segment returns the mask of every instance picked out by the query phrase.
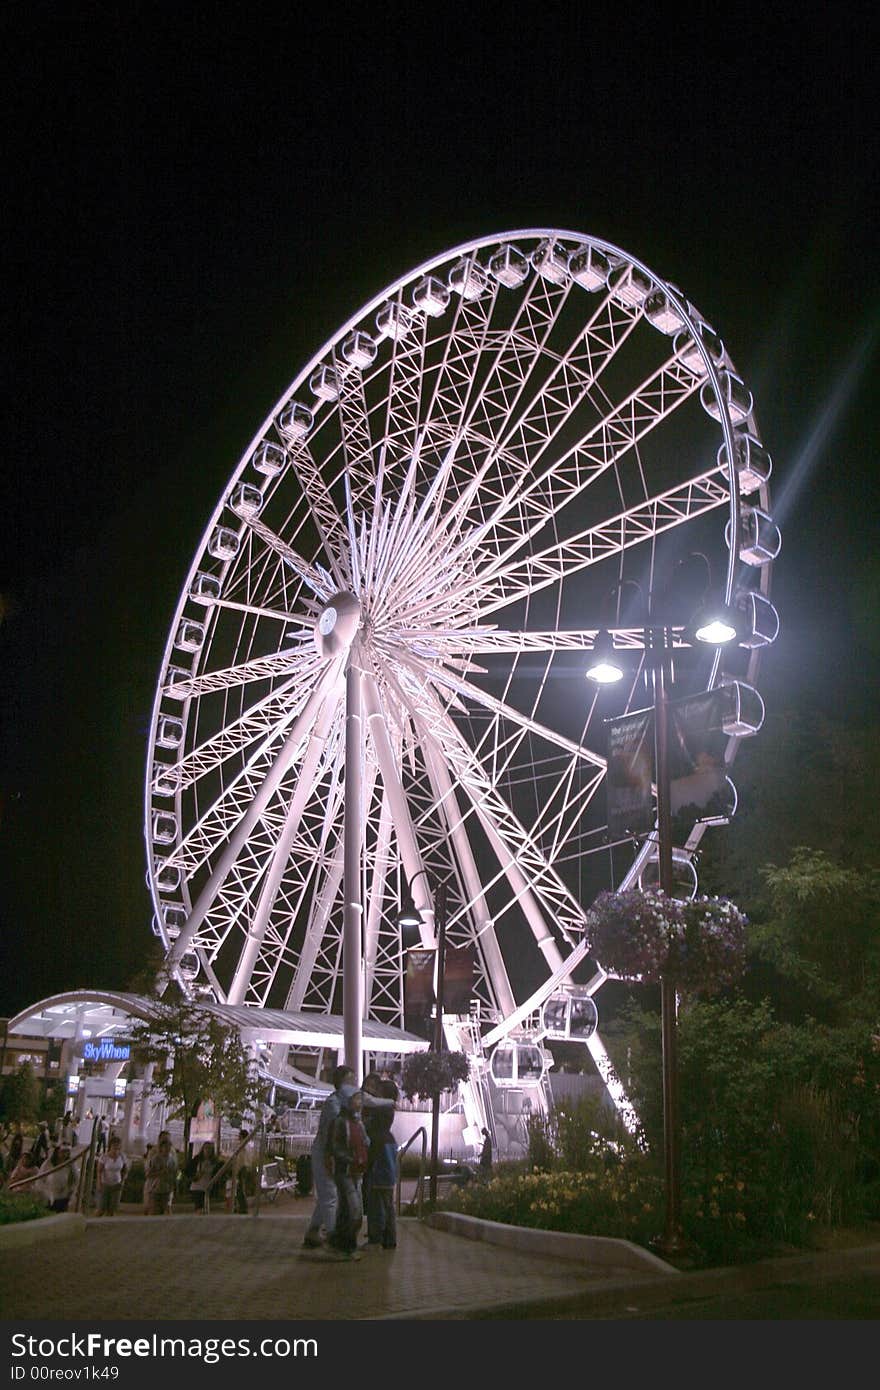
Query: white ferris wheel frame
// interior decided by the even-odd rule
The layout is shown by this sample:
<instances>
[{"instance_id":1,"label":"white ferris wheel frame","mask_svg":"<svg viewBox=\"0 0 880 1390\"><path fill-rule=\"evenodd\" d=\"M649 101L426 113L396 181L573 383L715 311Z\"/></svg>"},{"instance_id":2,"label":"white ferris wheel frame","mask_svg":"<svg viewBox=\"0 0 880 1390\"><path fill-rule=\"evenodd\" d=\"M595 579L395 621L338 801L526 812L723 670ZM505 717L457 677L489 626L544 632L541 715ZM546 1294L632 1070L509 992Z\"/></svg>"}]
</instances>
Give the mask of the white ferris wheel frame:
<instances>
[{"instance_id":1,"label":"white ferris wheel frame","mask_svg":"<svg viewBox=\"0 0 880 1390\"><path fill-rule=\"evenodd\" d=\"M419 844L429 801L448 838L462 900L456 917L469 920L491 983L495 1017L483 1037L449 1022L449 1041L484 1049L526 1026L546 998L590 955L583 933L584 913L535 836L519 823L449 712L468 699L495 720L495 738L505 719L517 730L491 757L502 764L532 734L596 776L562 811L559 820L590 803L603 778L604 759L473 683L470 665L479 654L582 651L600 627L505 632L481 623L603 558L609 558L718 507L727 507L731 535L738 536L741 497L735 467L737 438L722 379L735 371L726 351L717 359L702 335L710 326L678 290L621 247L581 233L545 228L495 234L463 243L408 271L351 317L306 364L254 433L209 519L185 581L166 644L152 713L145 800L148 883L170 972L195 947L206 986L222 1004L266 1003L274 977L263 956L282 879L305 843L301 830L315 785L327 783L323 838L312 836L298 886L301 906L313 881L314 896L287 1007L302 1008L312 981L324 972L328 1005L340 979L340 947L364 937L362 969L342 981L345 1014L354 1017L385 975L399 988L401 963L381 958L381 911L391 840L422 915L422 942L435 941L430 866ZM433 420L419 419L422 360L416 351L407 376L405 339L390 335L389 395L406 424L403 442L371 427L362 385L369 371L343 366L338 349L389 304L404 312L403 291L453 263L481 269L478 252L535 243L594 250L663 292L695 349L700 365L685 368L675 354L541 472L555 435L551 408L566 422L565 400L583 399L643 314L602 289L598 309L524 409L544 410L546 442L535 445L536 476L523 486L522 477L483 523L462 536L429 502L443 499L467 425L448 431L447 449L426 492L416 487L418 456ZM294 646L208 672L209 641L194 654L190 676L179 675L181 625L198 620L191 593L237 486L253 475L253 458L282 415L329 362L341 374L343 388L323 413L339 416L340 443L322 464L310 457L309 445L284 444L319 537L324 567L256 517L238 520L238 532L294 572L311 610L282 616L294 629ZM539 531L578 495L704 384L714 392L727 468L709 466L668 490L538 550L524 549L528 529ZM340 651L308 642L337 595L353 594L382 572L388 594L396 584L410 596L409 643L391 658L381 633L354 628ZM472 822L495 855L494 880L504 880L544 960L547 978L523 1001L515 999L466 822ZM175 761L159 752L166 720L187 725L192 700L262 678L273 682L268 693ZM235 776L168 853L155 841L155 815L170 803L156 793L163 776L208 780L229 756L243 758ZM209 921L236 873L238 900L255 904L229 984L213 968L233 925L235 902L217 930ZM418 807L402 783L400 718L407 719L424 752ZM518 426L511 423L544 346L536 341L498 438L490 441L486 457L501 457ZM364 812L365 802L376 806L370 870L375 891L364 903ZM529 345L516 342L516 321L493 345L497 362L508 352L511 372ZM329 863L326 833L343 800L346 805L342 855ZM621 1104L625 1104L597 1032L588 1043L596 1065ZM453 582L440 593L424 566L431 553L447 556ZM530 268L530 288L564 302L572 281L556 285ZM345 475L345 515L322 478L329 461ZM653 849L645 840L617 886L635 883ZM475 573L481 530L498 536L495 558ZM723 598L733 600L738 567L737 546L728 546ZM452 515L462 519L479 489L479 480L452 497ZM165 912L176 893L186 920L174 937L166 928ZM640 648L639 628L617 626L617 645ZM397 471L387 497L381 485L386 448ZM469 308L477 325L481 295L462 295L456 314ZM342 890L344 926L324 939ZM344 717L346 735L327 764L332 731ZM181 784L176 785L168 817L181 823ZM181 887L168 893L160 876L178 869ZM769 595L771 565L757 572L758 590ZM279 612L251 607L253 620L280 621ZM473 368L471 416L484 399ZM467 1111L477 1120L485 1113L476 1089ZM594 994L608 977L599 966L588 985ZM745 678L753 680L760 653L748 654ZM695 851L705 827L697 824L686 847ZM249 610L248 602L223 597L227 609ZM717 652L706 685L714 686L720 669ZM484 331L500 288L492 284ZM467 628L461 614L482 595ZM751 409L745 426L761 441ZM221 561L220 586L235 561ZM766 481L759 488L761 504L770 505ZM195 901L187 885L202 874ZM467 788L466 811L457 798Z\"/></svg>"}]
</instances>

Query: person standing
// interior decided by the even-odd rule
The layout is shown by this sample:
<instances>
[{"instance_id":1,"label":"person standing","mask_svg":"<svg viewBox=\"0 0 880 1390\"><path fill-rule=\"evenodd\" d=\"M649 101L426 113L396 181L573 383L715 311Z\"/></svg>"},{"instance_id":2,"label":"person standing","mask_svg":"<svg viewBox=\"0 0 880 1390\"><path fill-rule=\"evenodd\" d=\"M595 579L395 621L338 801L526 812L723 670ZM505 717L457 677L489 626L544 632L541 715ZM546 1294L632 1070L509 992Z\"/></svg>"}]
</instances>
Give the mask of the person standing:
<instances>
[{"instance_id":1,"label":"person standing","mask_svg":"<svg viewBox=\"0 0 880 1390\"><path fill-rule=\"evenodd\" d=\"M328 1140L326 1154L328 1162L332 1164L333 1177L337 1195L337 1211L335 1225L327 1243L337 1258L358 1259L357 1240L363 1217L363 1210L360 1184L367 1165L369 1142L361 1117L363 1098L360 1091L355 1091L351 1096L343 1098L339 1114L334 1121Z\"/></svg>"},{"instance_id":2,"label":"person standing","mask_svg":"<svg viewBox=\"0 0 880 1390\"><path fill-rule=\"evenodd\" d=\"M39 1190L54 1212L58 1213L67 1211L70 1200L76 1190L79 1174L77 1166L69 1161L71 1157L70 1148L64 1145L58 1145L39 1169L40 1181L34 1185Z\"/></svg>"},{"instance_id":3,"label":"person standing","mask_svg":"<svg viewBox=\"0 0 880 1390\"><path fill-rule=\"evenodd\" d=\"M248 1204L244 1181L244 1170L248 1166L249 1132L242 1128L239 1132L239 1144L232 1163L233 1195L233 1213L238 1214L248 1214Z\"/></svg>"},{"instance_id":4,"label":"person standing","mask_svg":"<svg viewBox=\"0 0 880 1390\"><path fill-rule=\"evenodd\" d=\"M369 1187L364 1179L368 1239L367 1245L374 1248L396 1249L396 1221L395 1198L399 1172L397 1141L392 1131L394 1109L398 1096L396 1084L389 1080L381 1082L381 1094L392 1102L392 1107L373 1110L366 1124L370 1145L368 1161Z\"/></svg>"},{"instance_id":5,"label":"person standing","mask_svg":"<svg viewBox=\"0 0 880 1390\"><path fill-rule=\"evenodd\" d=\"M31 1152L38 1164L43 1163L48 1155L50 1144L49 1128L46 1121L41 1121L37 1136L32 1146Z\"/></svg>"},{"instance_id":6,"label":"person standing","mask_svg":"<svg viewBox=\"0 0 880 1390\"><path fill-rule=\"evenodd\" d=\"M121 1149L121 1141L116 1135L110 1138L106 1151L99 1155L97 1165L98 1208L97 1216L113 1216L118 1212L123 1184L128 1171L128 1162Z\"/></svg>"},{"instance_id":7,"label":"person standing","mask_svg":"<svg viewBox=\"0 0 880 1390\"><path fill-rule=\"evenodd\" d=\"M171 1144L170 1136L167 1131L162 1131L159 1136L156 1149L152 1153L147 1167L145 1187L145 1195L148 1199L148 1214L154 1215L170 1214L177 1178L177 1159Z\"/></svg>"},{"instance_id":8,"label":"person standing","mask_svg":"<svg viewBox=\"0 0 880 1390\"><path fill-rule=\"evenodd\" d=\"M214 1143L207 1140L202 1146L195 1164L190 1189L193 1199L194 1211L204 1213L210 1209L209 1195L214 1177L223 1163L217 1156Z\"/></svg>"},{"instance_id":9,"label":"person standing","mask_svg":"<svg viewBox=\"0 0 880 1390\"><path fill-rule=\"evenodd\" d=\"M335 1226L337 1203L337 1192L332 1174L328 1171L326 1157L328 1140L333 1124L339 1115L343 1100L355 1092L354 1073L351 1068L343 1065L336 1068L332 1077L334 1089L323 1103L317 1132L311 1148L312 1175L316 1191L315 1207L303 1241L303 1247L314 1249L322 1247L321 1230L329 1238Z\"/></svg>"},{"instance_id":10,"label":"person standing","mask_svg":"<svg viewBox=\"0 0 880 1390\"><path fill-rule=\"evenodd\" d=\"M20 1124L17 1124L15 1130L10 1139L7 1160L7 1167L10 1173L14 1171L21 1157L23 1151L24 1139Z\"/></svg>"},{"instance_id":11,"label":"person standing","mask_svg":"<svg viewBox=\"0 0 880 1390\"><path fill-rule=\"evenodd\" d=\"M490 1178L492 1169L492 1143L490 1133L487 1128L482 1127L483 1142L478 1165L480 1178L486 1182Z\"/></svg>"}]
</instances>

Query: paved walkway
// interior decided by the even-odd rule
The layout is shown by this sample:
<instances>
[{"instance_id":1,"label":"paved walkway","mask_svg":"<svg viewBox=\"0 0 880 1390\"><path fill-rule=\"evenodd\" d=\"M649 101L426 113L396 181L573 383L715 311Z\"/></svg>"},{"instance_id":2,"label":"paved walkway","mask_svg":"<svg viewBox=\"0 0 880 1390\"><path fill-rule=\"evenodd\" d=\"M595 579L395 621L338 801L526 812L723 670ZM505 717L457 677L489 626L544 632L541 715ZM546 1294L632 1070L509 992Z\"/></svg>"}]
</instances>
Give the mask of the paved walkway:
<instances>
[{"instance_id":1,"label":"paved walkway","mask_svg":"<svg viewBox=\"0 0 880 1390\"><path fill-rule=\"evenodd\" d=\"M432 1229L412 1218L401 1218L397 1251L369 1251L356 1263L338 1263L300 1246L312 1203L295 1203L295 1211L263 1210L257 1218L222 1215L151 1218L123 1214L111 1220L88 1219L83 1232L7 1251L0 1261L0 1307L7 1322L125 1320L168 1322L191 1319L277 1321L416 1319L606 1319L880 1317L880 1245L767 1261L748 1266L671 1275L599 1266L494 1245ZM834 1286L844 1291L839 1308L828 1295Z\"/></svg>"},{"instance_id":2,"label":"paved walkway","mask_svg":"<svg viewBox=\"0 0 880 1390\"><path fill-rule=\"evenodd\" d=\"M164 1218L120 1215L112 1219L89 1219L84 1234L16 1250L0 1263L0 1302L5 1319L177 1319L373 1319L391 1317L473 1316L478 1309L530 1301L535 1295L564 1297L608 1284L610 1271L485 1244L429 1228L412 1217L400 1219L398 1248L394 1251L366 1251L359 1262L339 1263L301 1247L308 1212L287 1216L271 1209L255 1218L218 1214Z\"/></svg>"}]
</instances>

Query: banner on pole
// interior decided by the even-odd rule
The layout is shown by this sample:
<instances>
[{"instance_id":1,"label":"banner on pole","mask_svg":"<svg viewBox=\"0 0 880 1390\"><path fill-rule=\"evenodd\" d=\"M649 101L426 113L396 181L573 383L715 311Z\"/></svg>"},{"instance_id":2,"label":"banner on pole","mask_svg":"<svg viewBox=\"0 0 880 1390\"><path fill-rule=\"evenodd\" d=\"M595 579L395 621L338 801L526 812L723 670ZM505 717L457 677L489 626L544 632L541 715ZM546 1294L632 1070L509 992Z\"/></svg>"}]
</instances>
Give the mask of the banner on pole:
<instances>
[{"instance_id":1,"label":"banner on pole","mask_svg":"<svg viewBox=\"0 0 880 1390\"><path fill-rule=\"evenodd\" d=\"M426 1039L432 1038L432 1010L435 998L433 982L436 951L432 948L415 947L406 951L406 967L404 977L404 1029Z\"/></svg>"},{"instance_id":2,"label":"banner on pole","mask_svg":"<svg viewBox=\"0 0 880 1390\"><path fill-rule=\"evenodd\" d=\"M670 802L673 842L684 845L696 821L725 824L736 808L736 791L725 770L724 753L727 739L722 727L726 704L726 691L722 687L668 702ZM654 712L651 708L608 720L607 787L608 835L611 840L647 834L655 827L656 810L652 784L655 779Z\"/></svg>"},{"instance_id":3,"label":"banner on pole","mask_svg":"<svg viewBox=\"0 0 880 1390\"><path fill-rule=\"evenodd\" d=\"M607 721L608 731L607 762L607 813L609 838L618 839L647 833L654 827L655 815L652 787L654 756L654 731L653 710L647 709Z\"/></svg>"},{"instance_id":4,"label":"banner on pole","mask_svg":"<svg viewBox=\"0 0 880 1390\"><path fill-rule=\"evenodd\" d=\"M464 1015L469 1014L472 1000L475 957L475 949L472 942L461 946L451 946L447 943L445 949L444 985L443 994L443 1009L445 1014Z\"/></svg>"},{"instance_id":5,"label":"banner on pole","mask_svg":"<svg viewBox=\"0 0 880 1390\"><path fill-rule=\"evenodd\" d=\"M736 801L735 790L726 773L724 753L727 740L722 728L725 700L723 687L669 702L669 753L670 799L673 842L684 845L696 821L724 824L734 812Z\"/></svg>"}]
</instances>

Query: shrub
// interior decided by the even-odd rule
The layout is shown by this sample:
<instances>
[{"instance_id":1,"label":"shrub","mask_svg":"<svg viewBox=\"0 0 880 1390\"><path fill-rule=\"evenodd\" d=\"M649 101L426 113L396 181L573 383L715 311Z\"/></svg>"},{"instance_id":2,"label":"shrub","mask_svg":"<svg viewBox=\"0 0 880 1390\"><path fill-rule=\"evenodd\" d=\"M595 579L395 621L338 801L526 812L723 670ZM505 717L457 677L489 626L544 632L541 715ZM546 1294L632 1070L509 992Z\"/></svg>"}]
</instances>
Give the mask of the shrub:
<instances>
[{"instance_id":1,"label":"shrub","mask_svg":"<svg viewBox=\"0 0 880 1390\"><path fill-rule=\"evenodd\" d=\"M446 1209L488 1220L527 1227L626 1239L645 1244L659 1231L662 1218L663 1182L645 1165L633 1165L583 1172L523 1173L493 1177L488 1184L476 1184L452 1191L443 1203Z\"/></svg>"},{"instance_id":2,"label":"shrub","mask_svg":"<svg viewBox=\"0 0 880 1390\"><path fill-rule=\"evenodd\" d=\"M31 1220L48 1214L48 1208L46 1202L35 1194L0 1191L0 1225L16 1223Z\"/></svg>"},{"instance_id":3,"label":"shrub","mask_svg":"<svg viewBox=\"0 0 880 1390\"><path fill-rule=\"evenodd\" d=\"M555 1154L552 1125L549 1117L541 1113L534 1113L529 1116L527 1123L528 1144L527 1149L527 1162L530 1170L536 1172L550 1172L555 1164Z\"/></svg>"}]
</instances>

